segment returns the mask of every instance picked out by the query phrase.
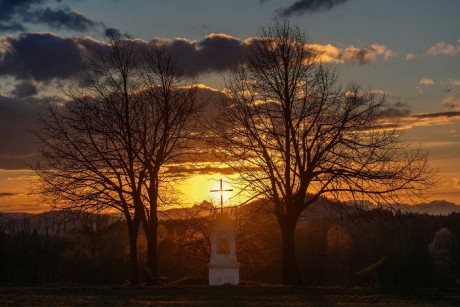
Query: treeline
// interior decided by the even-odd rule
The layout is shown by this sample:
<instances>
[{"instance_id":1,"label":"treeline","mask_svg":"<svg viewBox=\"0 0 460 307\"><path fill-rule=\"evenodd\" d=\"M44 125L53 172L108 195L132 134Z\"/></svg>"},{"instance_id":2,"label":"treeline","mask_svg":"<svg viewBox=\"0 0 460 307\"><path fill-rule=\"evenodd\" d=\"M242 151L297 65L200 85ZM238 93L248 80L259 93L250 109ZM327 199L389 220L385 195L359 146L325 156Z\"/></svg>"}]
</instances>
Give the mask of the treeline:
<instances>
[{"instance_id":1,"label":"treeline","mask_svg":"<svg viewBox=\"0 0 460 307\"><path fill-rule=\"evenodd\" d=\"M445 227L454 239L460 237L460 214L456 213L446 216L394 213L374 210L344 219L333 217L309 219L300 222L296 230L296 240L297 254L304 284L313 285L356 285L382 287L430 287L453 285L460 276L460 249L455 244L437 254L449 260L445 267L440 267L433 254L433 242L436 233ZM64 212L51 212L38 215L0 215L0 283L72 283L119 284L126 283L129 278L129 247L126 224L115 216L90 214L68 215ZM160 221L158 250L159 258L159 275L173 281L189 277L199 277L204 281L207 276L207 264L209 260L209 228L212 217L190 211L187 219ZM276 222L272 216L249 206L236 214L237 249L241 280L274 283L281 283L281 238ZM145 262L146 239L140 236L139 252L141 265ZM447 245L442 242L436 248Z\"/></svg>"}]
</instances>

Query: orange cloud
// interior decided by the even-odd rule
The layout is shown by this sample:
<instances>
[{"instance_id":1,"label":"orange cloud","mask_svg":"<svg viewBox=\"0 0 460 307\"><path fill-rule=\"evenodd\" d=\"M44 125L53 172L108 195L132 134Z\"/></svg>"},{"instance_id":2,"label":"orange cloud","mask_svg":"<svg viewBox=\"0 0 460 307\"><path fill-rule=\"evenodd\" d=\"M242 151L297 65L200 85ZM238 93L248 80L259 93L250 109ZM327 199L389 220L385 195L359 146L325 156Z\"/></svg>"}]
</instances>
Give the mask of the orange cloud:
<instances>
[{"instance_id":1,"label":"orange cloud","mask_svg":"<svg viewBox=\"0 0 460 307\"><path fill-rule=\"evenodd\" d=\"M378 56L381 56L385 61L397 55L395 52L388 48L384 45L378 44L374 44L368 47L361 48L350 45L346 47L341 49L331 44L322 45L320 44L310 44L308 47L314 51L317 55L317 58L322 61L326 62L343 63L348 62L352 62L357 63L361 65L366 64L377 59Z\"/></svg>"},{"instance_id":2,"label":"orange cloud","mask_svg":"<svg viewBox=\"0 0 460 307\"><path fill-rule=\"evenodd\" d=\"M392 109L390 108L386 113L382 113L383 117L381 124L382 129L395 128L402 130L410 129L416 127L426 127L433 126L448 125L460 121L460 111L451 111L447 112L431 113L409 114L409 110L406 110L402 108L396 108Z\"/></svg>"},{"instance_id":3,"label":"orange cloud","mask_svg":"<svg viewBox=\"0 0 460 307\"><path fill-rule=\"evenodd\" d=\"M437 56L441 55L454 56L460 53L460 46L452 44L447 43L443 41L437 43L433 46L430 47L425 53L418 55L414 53L411 52L406 54L406 60L412 60L421 56ZM460 43L460 39L456 41Z\"/></svg>"},{"instance_id":4,"label":"orange cloud","mask_svg":"<svg viewBox=\"0 0 460 307\"><path fill-rule=\"evenodd\" d=\"M429 48L425 55L429 56L446 55L453 56L459 53L460 51L460 46L456 46L443 42L438 42L437 44Z\"/></svg>"},{"instance_id":5,"label":"orange cloud","mask_svg":"<svg viewBox=\"0 0 460 307\"><path fill-rule=\"evenodd\" d=\"M460 189L460 179L458 178L452 178L452 184L453 188L458 189Z\"/></svg>"},{"instance_id":6,"label":"orange cloud","mask_svg":"<svg viewBox=\"0 0 460 307\"><path fill-rule=\"evenodd\" d=\"M460 90L458 89L450 89L445 97L443 98L442 103L443 105L455 110L460 110Z\"/></svg>"},{"instance_id":7,"label":"orange cloud","mask_svg":"<svg viewBox=\"0 0 460 307\"><path fill-rule=\"evenodd\" d=\"M421 79L419 83L422 85L428 86L429 85L433 85L434 83L435 82L431 79L427 78L422 78L424 79Z\"/></svg>"},{"instance_id":8,"label":"orange cloud","mask_svg":"<svg viewBox=\"0 0 460 307\"><path fill-rule=\"evenodd\" d=\"M452 124L452 122L460 120L460 111L452 111L450 112L428 113L413 114L406 116L400 118L400 124L402 129L408 129L414 127L416 127L442 125Z\"/></svg>"},{"instance_id":9,"label":"orange cloud","mask_svg":"<svg viewBox=\"0 0 460 307\"><path fill-rule=\"evenodd\" d=\"M416 54L412 53L408 53L406 56L406 60L411 60L416 58L417 56Z\"/></svg>"},{"instance_id":10,"label":"orange cloud","mask_svg":"<svg viewBox=\"0 0 460 307\"><path fill-rule=\"evenodd\" d=\"M336 47L330 44L323 45L319 44L310 44L309 47L311 49L317 54L317 58L322 61L325 62L339 62L340 54L341 56L341 51Z\"/></svg>"},{"instance_id":11,"label":"orange cloud","mask_svg":"<svg viewBox=\"0 0 460 307\"><path fill-rule=\"evenodd\" d=\"M460 110L460 80L459 80L452 79L447 82L448 89L447 87L447 93L445 97L443 98L442 103L443 105L455 110Z\"/></svg>"}]
</instances>

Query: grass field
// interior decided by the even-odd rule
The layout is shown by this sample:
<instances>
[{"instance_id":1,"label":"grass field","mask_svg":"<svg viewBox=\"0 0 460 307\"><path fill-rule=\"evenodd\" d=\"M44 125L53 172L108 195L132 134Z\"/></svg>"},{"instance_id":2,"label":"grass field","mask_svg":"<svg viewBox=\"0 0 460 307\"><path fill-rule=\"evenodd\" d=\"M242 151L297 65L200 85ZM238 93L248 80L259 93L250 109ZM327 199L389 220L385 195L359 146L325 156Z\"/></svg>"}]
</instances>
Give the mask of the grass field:
<instances>
[{"instance_id":1,"label":"grass field","mask_svg":"<svg viewBox=\"0 0 460 307\"><path fill-rule=\"evenodd\" d=\"M190 305L195 306L203 305L210 306L460 306L460 291L417 290L395 291L388 292L369 289L349 288L293 287L281 286L229 286L211 287L198 285L184 286L165 286L149 287L141 286L135 287L113 286L62 286L58 285L38 286L30 286L6 285L0 287L0 306L7 306L158 306Z\"/></svg>"}]
</instances>

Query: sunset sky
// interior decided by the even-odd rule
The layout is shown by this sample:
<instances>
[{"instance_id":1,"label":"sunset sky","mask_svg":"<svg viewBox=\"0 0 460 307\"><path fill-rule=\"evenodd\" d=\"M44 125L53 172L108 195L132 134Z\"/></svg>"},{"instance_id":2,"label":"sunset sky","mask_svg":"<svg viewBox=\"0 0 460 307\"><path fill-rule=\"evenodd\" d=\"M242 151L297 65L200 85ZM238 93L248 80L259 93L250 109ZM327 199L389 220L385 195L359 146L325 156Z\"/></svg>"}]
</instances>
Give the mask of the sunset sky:
<instances>
[{"instance_id":1,"label":"sunset sky","mask_svg":"<svg viewBox=\"0 0 460 307\"><path fill-rule=\"evenodd\" d=\"M61 89L75 82L88 50L107 41L111 35L126 34L132 38L146 41L162 40L180 57L180 61L191 75L211 91L223 90L225 74L234 67L261 26L268 25L274 16L288 18L292 24L302 26L309 34L312 48L321 55L322 60L334 63L343 83L355 82L378 93L385 92L389 103L393 105L409 142L421 145L430 151L431 166L439 169L439 182L429 196L430 200L444 199L460 205L460 0L283 0L88 0L24 0L18 1L0 0L0 211L16 211L37 212L49 210L49 206L28 195L33 174L27 166L38 158L36 145L32 131L36 129L37 115L45 102L64 102L66 98ZM209 189L215 188L218 178L231 179L237 175L218 171L219 165L203 165L199 165L181 184L184 204L194 204L210 197Z\"/></svg>"}]
</instances>

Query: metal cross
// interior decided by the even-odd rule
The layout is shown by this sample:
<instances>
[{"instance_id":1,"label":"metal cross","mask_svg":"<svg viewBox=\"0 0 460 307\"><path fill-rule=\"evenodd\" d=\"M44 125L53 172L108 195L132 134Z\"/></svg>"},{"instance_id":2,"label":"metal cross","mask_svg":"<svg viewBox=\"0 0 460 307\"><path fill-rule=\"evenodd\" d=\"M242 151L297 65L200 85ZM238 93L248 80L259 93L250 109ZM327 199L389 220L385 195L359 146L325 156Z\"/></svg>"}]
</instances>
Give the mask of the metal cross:
<instances>
[{"instance_id":1,"label":"metal cross","mask_svg":"<svg viewBox=\"0 0 460 307\"><path fill-rule=\"evenodd\" d=\"M228 192L233 191L233 189L229 189L223 190L223 186L222 179L220 179L220 189L216 190L210 190L210 192L219 192L220 194L220 200L221 212L223 212L223 192Z\"/></svg>"}]
</instances>

